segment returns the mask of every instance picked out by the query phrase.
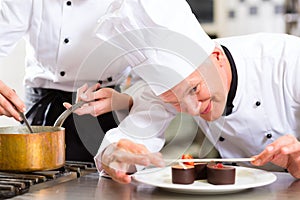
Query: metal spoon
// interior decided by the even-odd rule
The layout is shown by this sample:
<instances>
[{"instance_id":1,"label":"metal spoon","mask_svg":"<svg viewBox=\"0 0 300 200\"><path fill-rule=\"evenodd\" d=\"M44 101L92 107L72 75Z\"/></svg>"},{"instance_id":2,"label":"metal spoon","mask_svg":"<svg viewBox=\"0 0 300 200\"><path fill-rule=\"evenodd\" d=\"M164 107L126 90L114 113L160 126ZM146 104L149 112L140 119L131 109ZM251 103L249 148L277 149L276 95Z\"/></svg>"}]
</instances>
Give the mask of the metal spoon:
<instances>
[{"instance_id":1,"label":"metal spoon","mask_svg":"<svg viewBox=\"0 0 300 200\"><path fill-rule=\"evenodd\" d=\"M17 108L11 100L7 99L7 101L9 101L13 107L17 110L22 119L26 125L30 133L34 133L26 117L24 113L18 110ZM15 92L14 88L13 91Z\"/></svg>"},{"instance_id":2,"label":"metal spoon","mask_svg":"<svg viewBox=\"0 0 300 200\"><path fill-rule=\"evenodd\" d=\"M57 119L54 124L54 126L58 126L61 127L67 117L73 112L77 109L84 105L86 103L92 102L90 101L80 101L78 102L73 105L68 109L63 112Z\"/></svg>"},{"instance_id":3,"label":"metal spoon","mask_svg":"<svg viewBox=\"0 0 300 200\"><path fill-rule=\"evenodd\" d=\"M25 115L23 112L19 112L20 115L27 127L30 132L30 133L34 133Z\"/></svg>"}]
</instances>

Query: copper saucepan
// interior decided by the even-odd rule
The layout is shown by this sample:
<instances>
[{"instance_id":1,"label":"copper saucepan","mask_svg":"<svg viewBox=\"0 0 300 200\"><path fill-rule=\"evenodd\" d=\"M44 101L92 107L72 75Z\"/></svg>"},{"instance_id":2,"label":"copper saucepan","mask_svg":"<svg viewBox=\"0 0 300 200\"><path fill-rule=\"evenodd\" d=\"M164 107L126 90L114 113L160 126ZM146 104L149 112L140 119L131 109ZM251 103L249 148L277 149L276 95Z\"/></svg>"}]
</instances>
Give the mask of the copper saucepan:
<instances>
[{"instance_id":1,"label":"copper saucepan","mask_svg":"<svg viewBox=\"0 0 300 200\"><path fill-rule=\"evenodd\" d=\"M22 126L0 127L0 171L23 172L28 172L46 170L57 169L65 164L65 128L61 127L65 119L74 111L82 106L85 102L80 101L64 112L60 115L53 126L31 126L33 133L30 133L26 126Z\"/></svg>"},{"instance_id":2,"label":"copper saucepan","mask_svg":"<svg viewBox=\"0 0 300 200\"><path fill-rule=\"evenodd\" d=\"M65 129L61 127L43 126L32 126L33 132L35 132L30 134L26 126L12 126L10 127L0 127L0 171L28 172L35 171L55 169L60 167L64 165L65 161Z\"/></svg>"}]
</instances>

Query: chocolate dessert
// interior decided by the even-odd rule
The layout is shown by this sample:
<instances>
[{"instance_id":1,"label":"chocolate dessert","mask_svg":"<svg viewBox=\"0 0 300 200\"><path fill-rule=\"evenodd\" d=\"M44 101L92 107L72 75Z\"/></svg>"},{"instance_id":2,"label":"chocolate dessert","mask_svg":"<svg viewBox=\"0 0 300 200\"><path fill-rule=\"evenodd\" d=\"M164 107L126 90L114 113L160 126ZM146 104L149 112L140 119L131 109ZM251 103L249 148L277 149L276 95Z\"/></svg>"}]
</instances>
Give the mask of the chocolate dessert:
<instances>
[{"instance_id":1,"label":"chocolate dessert","mask_svg":"<svg viewBox=\"0 0 300 200\"><path fill-rule=\"evenodd\" d=\"M235 178L236 172L234 167L229 166L225 166L220 163L216 164L215 163L211 163L207 165L207 182L211 184L217 185L221 185L234 184L235 182Z\"/></svg>"},{"instance_id":2,"label":"chocolate dessert","mask_svg":"<svg viewBox=\"0 0 300 200\"><path fill-rule=\"evenodd\" d=\"M198 162L194 163L195 173L195 180L200 180L207 179L207 163L196 163Z\"/></svg>"},{"instance_id":3,"label":"chocolate dessert","mask_svg":"<svg viewBox=\"0 0 300 200\"><path fill-rule=\"evenodd\" d=\"M180 164L172 166L172 183L179 184L190 184L194 183L195 177L195 170L194 166L190 165L178 165Z\"/></svg>"}]
</instances>

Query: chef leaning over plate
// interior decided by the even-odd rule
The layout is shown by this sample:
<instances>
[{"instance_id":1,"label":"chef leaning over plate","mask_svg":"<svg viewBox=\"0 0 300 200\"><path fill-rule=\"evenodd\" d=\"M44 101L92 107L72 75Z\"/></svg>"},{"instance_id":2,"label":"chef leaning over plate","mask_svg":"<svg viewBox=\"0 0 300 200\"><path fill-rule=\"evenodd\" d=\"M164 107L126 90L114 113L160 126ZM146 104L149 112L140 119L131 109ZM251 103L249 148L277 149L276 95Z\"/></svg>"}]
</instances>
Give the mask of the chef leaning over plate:
<instances>
[{"instance_id":1,"label":"chef leaning over plate","mask_svg":"<svg viewBox=\"0 0 300 200\"><path fill-rule=\"evenodd\" d=\"M222 157L226 158L243 157L252 157L256 159L248 165L255 166L263 166L267 169L274 170L286 170L296 178L300 178L300 144L298 140L300 136L300 60L297 52L300 52L300 38L291 35L262 33L212 40L202 31L192 32L187 35L182 34L179 29L166 29L159 24L167 20L173 26L187 24L194 20L183 15L178 11L181 20L166 19L159 15L151 15L157 10L163 10L162 14L168 14L168 7L160 5L156 8L147 9L137 3L134 12L124 5L116 8L112 14L114 20L108 19L102 21L98 28L98 36L127 51L126 57L132 64L134 72L140 76L149 87L144 89L141 98L149 99L158 96L165 104L160 104L156 101L152 101L152 105L141 105L135 100L132 107L141 108L145 106L151 107L147 117L140 115L134 120L143 123L158 118L162 121L177 113L172 109L191 114L212 144L216 147ZM125 174L134 164L163 166L163 159L160 154L150 152L158 152L161 146L159 142L165 141L161 135L154 131L153 135L149 135L149 129L129 133L130 121L123 120L120 125L121 129L126 134L120 134L114 129L107 133L95 158L96 163L99 170L104 169L114 180L124 183L131 182L131 177ZM103 27L113 27L117 31L113 38L109 36ZM126 21L126 26L121 26L122 22ZM163 112L161 106L165 106Z\"/></svg>"}]
</instances>

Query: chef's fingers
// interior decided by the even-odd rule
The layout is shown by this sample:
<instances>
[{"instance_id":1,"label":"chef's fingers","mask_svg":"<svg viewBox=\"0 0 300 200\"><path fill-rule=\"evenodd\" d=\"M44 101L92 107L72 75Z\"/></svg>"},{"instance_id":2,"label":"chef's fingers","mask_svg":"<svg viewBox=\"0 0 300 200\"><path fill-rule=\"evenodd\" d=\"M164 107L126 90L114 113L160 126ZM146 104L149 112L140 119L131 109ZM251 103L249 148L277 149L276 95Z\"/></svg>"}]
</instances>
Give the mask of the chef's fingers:
<instances>
[{"instance_id":1,"label":"chef's fingers","mask_svg":"<svg viewBox=\"0 0 300 200\"><path fill-rule=\"evenodd\" d=\"M125 183L123 184L129 183L131 182L131 178L127 173L131 165L127 162L131 162L130 159L126 158L124 158L125 160L118 159L123 155L124 152L113 151L113 154L107 153L105 154L109 154L105 157L102 157L102 164L101 162L102 167L106 173L110 175L112 179L120 183ZM111 151L113 146L110 146L108 150L109 153Z\"/></svg>"},{"instance_id":2,"label":"chef's fingers","mask_svg":"<svg viewBox=\"0 0 300 200\"><path fill-rule=\"evenodd\" d=\"M100 84L97 84L92 87L91 87L83 94L82 95L82 99L84 99L86 101L90 101L98 99L109 99L122 97L122 95L126 95L121 93L111 88L104 88L98 89L100 88ZM127 93L126 96L128 96Z\"/></svg>"},{"instance_id":3,"label":"chef's fingers","mask_svg":"<svg viewBox=\"0 0 300 200\"><path fill-rule=\"evenodd\" d=\"M125 93L121 93L111 88L103 88L95 92L95 99L99 99L107 102L106 103L106 104L100 104L96 105L99 106L100 110L99 108L97 112L97 107L95 108L97 113L103 113L108 111L109 108L111 110L109 111L116 110L130 110L131 106L132 108L133 101L132 97L129 95Z\"/></svg>"},{"instance_id":4,"label":"chef's fingers","mask_svg":"<svg viewBox=\"0 0 300 200\"><path fill-rule=\"evenodd\" d=\"M95 99L110 98L111 98L114 92L116 92L114 89L110 88L101 88L101 89L96 91L95 94Z\"/></svg>"},{"instance_id":5,"label":"chef's fingers","mask_svg":"<svg viewBox=\"0 0 300 200\"><path fill-rule=\"evenodd\" d=\"M6 111L2 113L5 115L11 117L11 116L15 118L16 120L21 121L22 119L20 116L19 112L25 112L25 105L24 103L17 95L13 90L7 87L3 87L3 84L1 89L0 87L0 106ZM4 92L3 89L6 88L6 89Z\"/></svg>"},{"instance_id":6,"label":"chef's fingers","mask_svg":"<svg viewBox=\"0 0 300 200\"><path fill-rule=\"evenodd\" d=\"M83 108L79 108L74 111L73 112L79 115L88 114L90 113L88 112L83 112L85 111L81 109ZM72 104L68 103L69 102L64 102L63 105L66 109L68 109L72 107Z\"/></svg>"},{"instance_id":7,"label":"chef's fingers","mask_svg":"<svg viewBox=\"0 0 300 200\"><path fill-rule=\"evenodd\" d=\"M137 145L133 143L126 139L122 139L118 144L112 144L108 146L102 154L102 159L101 163L104 170L116 181L123 183L128 183L131 181L131 177L126 174L127 172L132 173L132 169L129 168L132 166L138 165L145 166L153 165L159 167L164 166L164 162L160 153L150 153L144 154L134 153L130 152L130 144L134 146L138 152L145 150L143 145Z\"/></svg>"},{"instance_id":8,"label":"chef's fingers","mask_svg":"<svg viewBox=\"0 0 300 200\"><path fill-rule=\"evenodd\" d=\"M94 84L93 86L89 87L85 93L91 94L96 93L96 91L100 88L100 84L98 83Z\"/></svg>"},{"instance_id":9,"label":"chef's fingers","mask_svg":"<svg viewBox=\"0 0 300 200\"><path fill-rule=\"evenodd\" d=\"M121 171L116 171L115 175L111 178L114 178L112 179L120 183L127 184L131 182L131 176Z\"/></svg>"},{"instance_id":10,"label":"chef's fingers","mask_svg":"<svg viewBox=\"0 0 300 200\"><path fill-rule=\"evenodd\" d=\"M127 139L120 139L118 143L117 144L117 148L123 149L124 150L129 152L131 153L126 153L131 157L132 161L130 164L140 164L137 162L141 162L140 165L142 165L147 166L151 164L158 167L164 167L165 164L161 153L157 152L158 153L150 153L150 151L142 144L135 143ZM126 159L126 155L124 158Z\"/></svg>"},{"instance_id":11,"label":"chef's fingers","mask_svg":"<svg viewBox=\"0 0 300 200\"><path fill-rule=\"evenodd\" d=\"M298 153L300 152L300 143L294 136L290 135L286 136L290 139L290 143L286 145L281 147L280 152L285 155L291 154Z\"/></svg>"},{"instance_id":12,"label":"chef's fingers","mask_svg":"<svg viewBox=\"0 0 300 200\"><path fill-rule=\"evenodd\" d=\"M100 98L94 97L97 99L96 100L85 104L79 109L78 109L74 112L79 115L88 114L89 114L95 117L112 111L115 110L129 110L132 105L133 100L132 100L130 96L126 94L122 94L118 93L117 95L112 98Z\"/></svg>"},{"instance_id":13,"label":"chef's fingers","mask_svg":"<svg viewBox=\"0 0 300 200\"><path fill-rule=\"evenodd\" d=\"M140 155L136 154L128 155L128 153L127 152L126 156L120 154L120 156L118 159L118 161L110 163L109 166L105 170L112 178L114 180L121 183L129 183L131 182L131 178L127 173L127 169L131 166L133 165L133 163L140 165L148 166L151 164L158 167L163 167L164 163L162 159L158 154L154 153L155 154ZM142 163L139 161L143 160ZM128 164L129 162L132 163L132 164Z\"/></svg>"},{"instance_id":14,"label":"chef's fingers","mask_svg":"<svg viewBox=\"0 0 300 200\"><path fill-rule=\"evenodd\" d=\"M69 109L72 105L70 103L66 102L64 102L63 105L66 109Z\"/></svg>"},{"instance_id":15,"label":"chef's fingers","mask_svg":"<svg viewBox=\"0 0 300 200\"><path fill-rule=\"evenodd\" d=\"M12 117L10 113L5 110L4 108L0 106L0 116L3 115L4 115L8 117Z\"/></svg>"},{"instance_id":16,"label":"chef's fingers","mask_svg":"<svg viewBox=\"0 0 300 200\"><path fill-rule=\"evenodd\" d=\"M268 146L259 154L255 156L254 155L255 160L251 162L254 165L261 166L269 162L273 159L274 159L274 157L280 153L279 151L275 151L274 147L272 146L274 145L270 145Z\"/></svg>"},{"instance_id":17,"label":"chef's fingers","mask_svg":"<svg viewBox=\"0 0 300 200\"><path fill-rule=\"evenodd\" d=\"M88 84L86 82L85 84L78 88L77 91L76 101L77 103L80 99L82 95L88 88Z\"/></svg>"},{"instance_id":18,"label":"chef's fingers","mask_svg":"<svg viewBox=\"0 0 300 200\"><path fill-rule=\"evenodd\" d=\"M127 139L120 139L118 143L117 142L117 147L120 148L125 149L123 150L129 151L133 153L145 154L150 153L149 151L144 145L133 142Z\"/></svg>"},{"instance_id":19,"label":"chef's fingers","mask_svg":"<svg viewBox=\"0 0 300 200\"><path fill-rule=\"evenodd\" d=\"M111 155L111 160L109 164L107 163L110 167L116 169L114 170L127 171L129 166L135 165L139 165L147 167L147 166L164 167L165 165L164 161L160 153L137 154L135 154L128 152L122 151L120 151L115 154ZM127 168L123 168L125 165Z\"/></svg>"},{"instance_id":20,"label":"chef's fingers","mask_svg":"<svg viewBox=\"0 0 300 200\"><path fill-rule=\"evenodd\" d=\"M150 160L150 164L157 167L165 167L165 163L163 159L163 157L161 153L157 152L158 153L151 153L146 156L148 156Z\"/></svg>"},{"instance_id":21,"label":"chef's fingers","mask_svg":"<svg viewBox=\"0 0 300 200\"><path fill-rule=\"evenodd\" d=\"M107 174L109 174L110 177L115 181L120 183L127 184L131 182L131 176L126 174L126 172L118 170L113 169L109 167L104 164L102 164L102 167Z\"/></svg>"},{"instance_id":22,"label":"chef's fingers","mask_svg":"<svg viewBox=\"0 0 300 200\"><path fill-rule=\"evenodd\" d=\"M25 112L26 110L24 102L22 101L14 90L7 86L1 81L0 82L0 93L5 100L10 101L5 103L10 103L17 108L17 110L21 112Z\"/></svg>"},{"instance_id":23,"label":"chef's fingers","mask_svg":"<svg viewBox=\"0 0 300 200\"><path fill-rule=\"evenodd\" d=\"M114 145L111 145L107 147L102 156L102 163L116 170L126 171L129 167L131 165L137 165L148 166L150 165L152 161L149 156L148 154L135 154L118 148Z\"/></svg>"},{"instance_id":24,"label":"chef's fingers","mask_svg":"<svg viewBox=\"0 0 300 200\"><path fill-rule=\"evenodd\" d=\"M294 136L290 135L284 135L269 145L258 155L254 157L255 159L252 163L252 164L260 166L266 164L266 163L276 159L278 156L279 155L284 154L286 155L287 154L294 149L296 149L300 150L300 147L296 145L295 147L294 144L298 143L297 139Z\"/></svg>"},{"instance_id":25,"label":"chef's fingers","mask_svg":"<svg viewBox=\"0 0 300 200\"><path fill-rule=\"evenodd\" d=\"M98 100L94 102L85 103L82 107L75 110L74 113L78 114L79 115L89 114L95 117L96 117L102 114L112 111L109 102L109 100L103 99L102 100ZM69 109L72 105L66 102L62 104L64 105L64 107L68 109L68 107Z\"/></svg>"},{"instance_id":26,"label":"chef's fingers","mask_svg":"<svg viewBox=\"0 0 300 200\"><path fill-rule=\"evenodd\" d=\"M87 105L90 107L89 110L90 114L94 116L98 116L112 111L111 99L107 98L103 98L105 99L99 99L93 102L91 102Z\"/></svg>"},{"instance_id":27,"label":"chef's fingers","mask_svg":"<svg viewBox=\"0 0 300 200\"><path fill-rule=\"evenodd\" d=\"M87 89L87 90L82 93L79 93L79 100L87 101L91 101L97 99L95 93L96 95L96 92L100 87L101 86L98 82L97 84L95 84Z\"/></svg>"},{"instance_id":28,"label":"chef's fingers","mask_svg":"<svg viewBox=\"0 0 300 200\"><path fill-rule=\"evenodd\" d=\"M285 135L279 138L269 145L270 146L272 146L272 151L276 151L279 150L284 147L294 143L298 142L298 141L295 136L288 134Z\"/></svg>"},{"instance_id":29,"label":"chef's fingers","mask_svg":"<svg viewBox=\"0 0 300 200\"><path fill-rule=\"evenodd\" d=\"M104 159L103 162L111 168L116 167L115 163L125 163L128 165L136 165L149 166L151 163L151 161L148 155L146 154L135 154L121 150L117 150L111 154L109 159L107 163L105 163ZM123 170L125 169L115 168L115 170Z\"/></svg>"}]
</instances>

